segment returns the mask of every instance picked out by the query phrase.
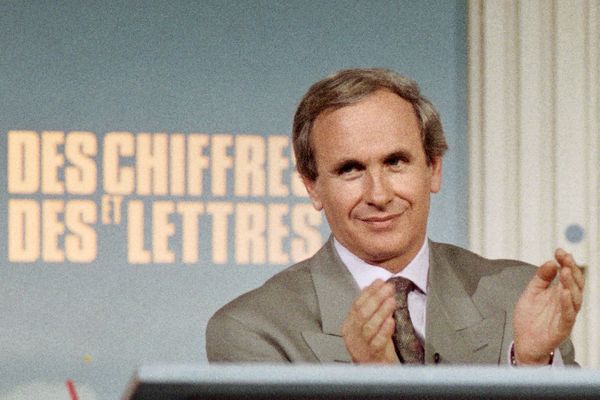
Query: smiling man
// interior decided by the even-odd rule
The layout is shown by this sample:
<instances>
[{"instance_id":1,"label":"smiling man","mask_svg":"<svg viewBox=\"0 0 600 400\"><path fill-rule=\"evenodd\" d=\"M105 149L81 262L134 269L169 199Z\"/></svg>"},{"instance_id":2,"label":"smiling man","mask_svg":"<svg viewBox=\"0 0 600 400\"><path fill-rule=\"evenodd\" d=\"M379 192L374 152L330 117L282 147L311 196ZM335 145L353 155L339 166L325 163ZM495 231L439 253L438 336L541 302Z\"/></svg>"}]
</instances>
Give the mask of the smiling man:
<instances>
[{"instance_id":1,"label":"smiling man","mask_svg":"<svg viewBox=\"0 0 600 400\"><path fill-rule=\"evenodd\" d=\"M447 147L438 113L412 81L392 71L381 69L353 69L341 71L314 84L301 101L294 118L293 143L299 171L315 209L324 212L332 232L331 238L314 256L277 274L261 287L241 296L219 310L208 323L206 347L209 361L405 363L574 364L574 352L569 337L582 301L584 278L570 255L559 249L552 260L538 268L513 260L488 260L461 248L428 240L426 231L431 194L441 189L442 158ZM558 283L552 283L558 273Z\"/></svg>"}]
</instances>

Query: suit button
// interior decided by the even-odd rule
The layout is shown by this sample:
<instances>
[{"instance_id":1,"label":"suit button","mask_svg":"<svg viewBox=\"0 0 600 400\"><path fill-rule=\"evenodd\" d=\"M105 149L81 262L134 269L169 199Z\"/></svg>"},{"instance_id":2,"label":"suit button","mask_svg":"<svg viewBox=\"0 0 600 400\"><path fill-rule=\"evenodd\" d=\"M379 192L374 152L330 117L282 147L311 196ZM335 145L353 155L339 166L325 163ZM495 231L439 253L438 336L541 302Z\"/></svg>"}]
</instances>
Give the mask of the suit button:
<instances>
[{"instance_id":1,"label":"suit button","mask_svg":"<svg viewBox=\"0 0 600 400\"><path fill-rule=\"evenodd\" d=\"M434 362L435 364L439 364L440 360L440 354L436 352L434 355Z\"/></svg>"}]
</instances>

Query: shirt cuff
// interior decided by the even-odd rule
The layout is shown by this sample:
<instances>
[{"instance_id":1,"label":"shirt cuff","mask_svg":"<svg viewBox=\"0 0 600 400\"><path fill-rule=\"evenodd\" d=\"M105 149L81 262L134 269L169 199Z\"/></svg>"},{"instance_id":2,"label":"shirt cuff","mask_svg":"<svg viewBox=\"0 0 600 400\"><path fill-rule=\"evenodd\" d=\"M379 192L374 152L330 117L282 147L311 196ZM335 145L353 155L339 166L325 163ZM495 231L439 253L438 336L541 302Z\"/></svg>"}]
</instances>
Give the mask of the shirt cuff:
<instances>
[{"instance_id":1,"label":"shirt cuff","mask_svg":"<svg viewBox=\"0 0 600 400\"><path fill-rule=\"evenodd\" d=\"M549 368L560 367L564 366L564 362L559 348L554 349L554 353L551 364L540 366L537 368ZM507 359L508 361L508 365L512 367L517 367L511 362L514 349L514 340L508 348L508 355Z\"/></svg>"}]
</instances>

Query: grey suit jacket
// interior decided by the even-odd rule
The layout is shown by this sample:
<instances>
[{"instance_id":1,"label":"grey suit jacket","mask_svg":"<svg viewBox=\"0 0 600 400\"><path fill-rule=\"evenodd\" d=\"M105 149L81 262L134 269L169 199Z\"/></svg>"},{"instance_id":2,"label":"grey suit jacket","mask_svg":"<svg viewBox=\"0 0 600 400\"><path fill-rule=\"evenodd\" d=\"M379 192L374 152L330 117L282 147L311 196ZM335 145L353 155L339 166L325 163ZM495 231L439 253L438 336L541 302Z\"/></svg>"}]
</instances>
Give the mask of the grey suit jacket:
<instances>
[{"instance_id":1,"label":"grey suit jacket","mask_svg":"<svg viewBox=\"0 0 600 400\"><path fill-rule=\"evenodd\" d=\"M343 264L329 240L314 256L275 275L262 286L237 298L216 312L207 325L206 348L209 362L352 362L341 336L341 327L359 290L352 276ZM513 260L488 260L466 250L450 245L430 242L430 264L427 299L425 353L426 363L466 363L506 364L512 336L512 312L516 301L535 272L535 267ZM574 363L574 353L571 341L566 341L561 347L561 354L566 364Z\"/></svg>"}]
</instances>

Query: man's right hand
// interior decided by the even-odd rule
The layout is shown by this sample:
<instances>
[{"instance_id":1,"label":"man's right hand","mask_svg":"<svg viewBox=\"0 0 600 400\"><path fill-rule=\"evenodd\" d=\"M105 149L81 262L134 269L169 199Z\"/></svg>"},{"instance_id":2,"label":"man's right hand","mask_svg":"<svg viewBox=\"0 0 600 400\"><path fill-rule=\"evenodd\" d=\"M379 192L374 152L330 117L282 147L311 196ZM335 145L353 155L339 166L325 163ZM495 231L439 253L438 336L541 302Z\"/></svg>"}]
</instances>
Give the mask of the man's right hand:
<instances>
[{"instance_id":1,"label":"man's right hand","mask_svg":"<svg viewBox=\"0 0 600 400\"><path fill-rule=\"evenodd\" d=\"M352 357L353 361L357 363L398 363L399 361L395 351L392 336L395 330L395 323L393 315L397 305L395 298L395 289L393 285L377 279L369 286L362 290L352 307L342 327L342 333L346 347Z\"/></svg>"}]
</instances>

